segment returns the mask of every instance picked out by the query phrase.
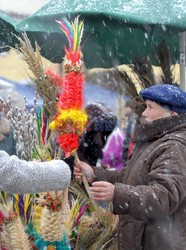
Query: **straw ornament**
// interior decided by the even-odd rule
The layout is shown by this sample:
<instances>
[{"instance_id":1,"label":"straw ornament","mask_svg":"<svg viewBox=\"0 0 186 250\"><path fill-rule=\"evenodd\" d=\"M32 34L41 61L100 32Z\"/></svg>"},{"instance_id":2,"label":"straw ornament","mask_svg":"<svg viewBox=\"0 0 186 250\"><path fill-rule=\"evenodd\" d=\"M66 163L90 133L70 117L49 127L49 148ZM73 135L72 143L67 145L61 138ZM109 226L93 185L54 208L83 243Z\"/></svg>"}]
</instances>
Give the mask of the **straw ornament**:
<instances>
[{"instance_id":1,"label":"straw ornament","mask_svg":"<svg viewBox=\"0 0 186 250\"><path fill-rule=\"evenodd\" d=\"M50 241L52 242L57 241L61 241L63 237L65 230L64 226L66 219L67 216L69 212L68 201L68 189L63 190L65 191L51 192L47 193L45 199L38 199L38 202L42 202L40 203L44 205L44 208L42 209L40 225L40 234L42 238L46 241Z\"/></svg>"},{"instance_id":2,"label":"straw ornament","mask_svg":"<svg viewBox=\"0 0 186 250\"><path fill-rule=\"evenodd\" d=\"M41 218L41 228L40 233L42 237L45 241L59 241L62 239L64 228L63 224L61 223L62 219L62 214L60 210L54 212L45 207L44 209L43 207Z\"/></svg>"},{"instance_id":3,"label":"straw ornament","mask_svg":"<svg viewBox=\"0 0 186 250\"><path fill-rule=\"evenodd\" d=\"M64 70L65 74L62 83L62 90L58 97L57 107L58 111L50 125L51 130L57 131L58 135L58 142L64 152L66 157L67 157L74 151L78 148L78 142L79 138L82 133L87 121L87 116L82 108L83 102L83 84L84 80L83 69L83 63L81 60L81 56L80 45L83 33L84 26L83 21L79 21L79 15L74 21L70 23L66 18L57 21L68 40L69 44L69 48L65 48Z\"/></svg>"},{"instance_id":4,"label":"straw ornament","mask_svg":"<svg viewBox=\"0 0 186 250\"><path fill-rule=\"evenodd\" d=\"M4 220L3 225L3 233L2 238L5 245L8 249L17 250L27 250L31 249L31 246L26 233L25 233L23 225L19 216L15 214L8 219Z\"/></svg>"}]
</instances>

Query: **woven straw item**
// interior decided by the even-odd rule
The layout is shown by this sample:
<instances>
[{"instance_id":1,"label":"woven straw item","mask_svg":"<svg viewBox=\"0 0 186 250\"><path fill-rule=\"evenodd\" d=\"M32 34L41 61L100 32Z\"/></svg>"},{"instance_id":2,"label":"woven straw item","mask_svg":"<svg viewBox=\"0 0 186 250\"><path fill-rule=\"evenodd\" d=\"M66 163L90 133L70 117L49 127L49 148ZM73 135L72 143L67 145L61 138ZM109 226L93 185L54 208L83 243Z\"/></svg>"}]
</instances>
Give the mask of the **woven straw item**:
<instances>
[{"instance_id":1,"label":"woven straw item","mask_svg":"<svg viewBox=\"0 0 186 250\"><path fill-rule=\"evenodd\" d=\"M22 223L20 217L17 217L10 221L11 222L5 223L3 225L3 233L2 238L3 242L7 248L9 250L30 250L31 248L28 238L24 230L23 224Z\"/></svg>"},{"instance_id":2,"label":"woven straw item","mask_svg":"<svg viewBox=\"0 0 186 250\"><path fill-rule=\"evenodd\" d=\"M68 189L65 189L61 197L62 201L62 204L61 209L57 210L58 211L53 211L47 207L44 207L42 211L41 217L41 221L40 228L41 229L40 233L42 237L45 241L61 241L64 231L64 224L67 217L68 211Z\"/></svg>"}]
</instances>

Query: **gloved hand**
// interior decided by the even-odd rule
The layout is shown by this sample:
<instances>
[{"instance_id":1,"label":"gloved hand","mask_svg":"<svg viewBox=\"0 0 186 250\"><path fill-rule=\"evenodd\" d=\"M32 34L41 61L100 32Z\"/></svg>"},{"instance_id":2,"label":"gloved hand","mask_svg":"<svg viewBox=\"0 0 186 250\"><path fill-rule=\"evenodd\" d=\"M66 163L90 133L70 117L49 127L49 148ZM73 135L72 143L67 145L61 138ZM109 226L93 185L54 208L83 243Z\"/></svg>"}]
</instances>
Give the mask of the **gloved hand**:
<instances>
[{"instance_id":1,"label":"gloved hand","mask_svg":"<svg viewBox=\"0 0 186 250\"><path fill-rule=\"evenodd\" d=\"M68 164L70 168L72 174L71 177L72 175L71 179L73 177L74 167L74 160L75 160L74 156L71 156L67 158L62 158L62 160Z\"/></svg>"}]
</instances>

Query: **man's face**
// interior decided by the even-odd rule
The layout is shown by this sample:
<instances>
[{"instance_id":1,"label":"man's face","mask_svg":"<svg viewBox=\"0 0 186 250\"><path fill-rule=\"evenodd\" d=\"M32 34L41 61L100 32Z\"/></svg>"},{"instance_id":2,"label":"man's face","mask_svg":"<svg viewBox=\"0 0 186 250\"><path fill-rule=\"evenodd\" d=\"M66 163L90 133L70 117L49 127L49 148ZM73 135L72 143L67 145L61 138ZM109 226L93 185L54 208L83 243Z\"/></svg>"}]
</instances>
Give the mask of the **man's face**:
<instances>
[{"instance_id":1,"label":"man's face","mask_svg":"<svg viewBox=\"0 0 186 250\"><path fill-rule=\"evenodd\" d=\"M170 111L164 108L160 105L153 101L147 100L146 103L146 108L144 112L142 114L142 121L143 123L152 122L152 121L167 117L175 115L179 115L176 112Z\"/></svg>"}]
</instances>

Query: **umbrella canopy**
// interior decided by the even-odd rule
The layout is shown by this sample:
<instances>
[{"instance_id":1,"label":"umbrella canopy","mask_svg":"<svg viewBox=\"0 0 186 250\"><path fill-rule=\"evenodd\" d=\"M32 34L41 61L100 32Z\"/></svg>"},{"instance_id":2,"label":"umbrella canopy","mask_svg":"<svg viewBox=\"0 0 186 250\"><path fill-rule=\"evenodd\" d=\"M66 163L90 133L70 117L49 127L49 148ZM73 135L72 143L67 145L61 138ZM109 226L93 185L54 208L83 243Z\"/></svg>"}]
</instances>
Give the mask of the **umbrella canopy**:
<instances>
[{"instance_id":1,"label":"umbrella canopy","mask_svg":"<svg viewBox=\"0 0 186 250\"><path fill-rule=\"evenodd\" d=\"M16 26L17 30L22 31L26 31L29 37L32 41L36 40L41 47L41 54L49 59L53 62L61 62L64 56L63 47L66 42L66 38L55 21L64 17L73 20L74 16L79 15L85 21L84 43L82 48L85 62L88 67L110 67L126 63L131 63L132 60L138 57L150 57L154 64L158 64L155 54L155 48L160 43L165 42L172 53L173 59L177 60L179 56L179 40L178 33L186 30L186 2L181 0L180 4L177 0L158 0L154 1L150 0L143 0L139 1L133 0L101 0L75 0L52 0L31 16L20 23Z\"/></svg>"},{"instance_id":2,"label":"umbrella canopy","mask_svg":"<svg viewBox=\"0 0 186 250\"><path fill-rule=\"evenodd\" d=\"M17 35L18 34L15 29L15 24L16 26L17 22L7 15L1 12L0 13L0 53L9 49L10 48L5 46L7 46L14 47L17 42L18 44L18 41L16 37L13 35L15 34Z\"/></svg>"}]
</instances>

